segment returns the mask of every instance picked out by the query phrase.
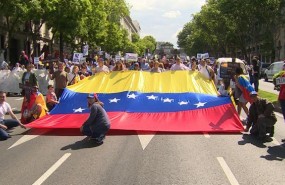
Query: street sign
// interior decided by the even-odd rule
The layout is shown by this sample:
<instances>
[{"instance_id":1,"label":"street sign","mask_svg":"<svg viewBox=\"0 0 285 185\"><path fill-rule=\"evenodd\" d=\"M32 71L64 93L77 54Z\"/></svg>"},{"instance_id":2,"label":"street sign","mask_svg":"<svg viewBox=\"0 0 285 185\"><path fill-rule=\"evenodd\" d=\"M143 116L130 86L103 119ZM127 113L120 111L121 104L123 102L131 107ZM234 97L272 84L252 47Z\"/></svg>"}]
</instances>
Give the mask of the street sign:
<instances>
[{"instance_id":1,"label":"street sign","mask_svg":"<svg viewBox=\"0 0 285 185\"><path fill-rule=\"evenodd\" d=\"M34 57L34 64L39 64L39 57Z\"/></svg>"}]
</instances>

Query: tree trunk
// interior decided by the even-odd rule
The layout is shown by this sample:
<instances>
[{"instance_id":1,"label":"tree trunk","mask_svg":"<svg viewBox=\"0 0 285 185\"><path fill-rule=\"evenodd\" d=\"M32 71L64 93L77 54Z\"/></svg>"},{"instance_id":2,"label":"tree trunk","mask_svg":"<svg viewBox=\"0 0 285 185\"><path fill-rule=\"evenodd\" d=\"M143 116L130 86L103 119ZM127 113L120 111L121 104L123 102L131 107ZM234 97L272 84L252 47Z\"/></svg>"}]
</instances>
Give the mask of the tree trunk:
<instances>
[{"instance_id":1,"label":"tree trunk","mask_svg":"<svg viewBox=\"0 0 285 185\"><path fill-rule=\"evenodd\" d=\"M10 50L9 46L10 40L10 38L11 40L10 35L8 31L5 33L4 43L4 47L6 52L6 59L5 59L8 64L10 61Z\"/></svg>"},{"instance_id":2,"label":"tree trunk","mask_svg":"<svg viewBox=\"0 0 285 185\"><path fill-rule=\"evenodd\" d=\"M64 33L60 32L60 61L63 62L64 62L63 49L63 34Z\"/></svg>"},{"instance_id":3,"label":"tree trunk","mask_svg":"<svg viewBox=\"0 0 285 185\"><path fill-rule=\"evenodd\" d=\"M37 57L38 56L37 45L37 39L35 34L33 34L32 38L33 36L33 57Z\"/></svg>"}]
</instances>

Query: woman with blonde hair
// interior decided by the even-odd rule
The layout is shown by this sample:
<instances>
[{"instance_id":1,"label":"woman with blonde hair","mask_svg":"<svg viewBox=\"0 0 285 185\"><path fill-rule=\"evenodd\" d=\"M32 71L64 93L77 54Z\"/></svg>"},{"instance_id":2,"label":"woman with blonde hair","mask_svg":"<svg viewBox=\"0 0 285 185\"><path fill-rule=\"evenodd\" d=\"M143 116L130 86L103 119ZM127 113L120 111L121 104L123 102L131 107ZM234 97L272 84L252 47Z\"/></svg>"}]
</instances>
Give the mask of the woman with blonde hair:
<instances>
[{"instance_id":1,"label":"woman with blonde hair","mask_svg":"<svg viewBox=\"0 0 285 185\"><path fill-rule=\"evenodd\" d=\"M163 72L162 68L159 67L160 63L157 61L155 61L154 64L153 68L149 71L152 72L160 73Z\"/></svg>"},{"instance_id":2,"label":"woman with blonde hair","mask_svg":"<svg viewBox=\"0 0 285 185\"><path fill-rule=\"evenodd\" d=\"M113 69L112 71L125 71L126 69L122 61L118 61L117 60L116 65Z\"/></svg>"},{"instance_id":3,"label":"woman with blonde hair","mask_svg":"<svg viewBox=\"0 0 285 185\"><path fill-rule=\"evenodd\" d=\"M78 73L79 72L79 68L78 66L74 66L72 69L72 73L69 73L68 76L68 84L71 85L78 83L80 81L80 77Z\"/></svg>"},{"instance_id":4,"label":"woman with blonde hair","mask_svg":"<svg viewBox=\"0 0 285 185\"><path fill-rule=\"evenodd\" d=\"M163 62L159 62L159 66L162 70L162 72L166 70L165 69Z\"/></svg>"}]
</instances>

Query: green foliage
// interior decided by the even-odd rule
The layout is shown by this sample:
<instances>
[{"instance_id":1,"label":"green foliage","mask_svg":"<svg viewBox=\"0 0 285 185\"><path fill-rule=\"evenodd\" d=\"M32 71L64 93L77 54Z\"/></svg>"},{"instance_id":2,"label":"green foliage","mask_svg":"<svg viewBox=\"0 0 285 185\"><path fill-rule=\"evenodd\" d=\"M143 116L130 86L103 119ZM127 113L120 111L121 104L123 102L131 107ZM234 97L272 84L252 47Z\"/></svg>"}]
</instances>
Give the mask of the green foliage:
<instances>
[{"instance_id":1,"label":"green foliage","mask_svg":"<svg viewBox=\"0 0 285 185\"><path fill-rule=\"evenodd\" d=\"M282 20L281 7L281 0L208 0L199 13L193 15L193 19L185 25L183 29L178 36L178 46L184 48L188 54L195 54L198 52L210 52L214 55L219 53L225 55L229 52L241 51L241 55L248 55L247 46L251 45L255 46L260 45L261 51L271 53L274 46L274 42L276 41L276 32L284 22Z\"/></svg>"},{"instance_id":2,"label":"green foliage","mask_svg":"<svg viewBox=\"0 0 285 185\"><path fill-rule=\"evenodd\" d=\"M137 43L140 39L140 37L137 33L133 33L132 36L132 41L133 43Z\"/></svg>"},{"instance_id":3,"label":"green foliage","mask_svg":"<svg viewBox=\"0 0 285 185\"><path fill-rule=\"evenodd\" d=\"M130 15L128 4L124 0L47 0L0 0L0 16L4 16L7 21L7 25L10 35L12 34L14 30L18 30L18 25L30 24L29 32L35 39L39 39L38 35L40 28L43 23L47 24L48 28L51 28L54 34L54 38L58 39L61 32L63 41L74 49L80 49L83 44L88 43L91 49L92 48L99 46L104 50L108 52L131 51L131 46L133 52L142 52L147 47L153 48L153 43L156 39L149 37L142 41L138 35L134 35L134 41L136 44L129 42L126 30L122 29L120 23L121 19ZM75 43L76 40L80 42Z\"/></svg>"},{"instance_id":4,"label":"green foliage","mask_svg":"<svg viewBox=\"0 0 285 185\"><path fill-rule=\"evenodd\" d=\"M144 47L144 49L148 49L151 51L149 52L154 52L156 48L156 41L154 37L152 36L145 36L141 41L141 45L145 46Z\"/></svg>"}]
</instances>

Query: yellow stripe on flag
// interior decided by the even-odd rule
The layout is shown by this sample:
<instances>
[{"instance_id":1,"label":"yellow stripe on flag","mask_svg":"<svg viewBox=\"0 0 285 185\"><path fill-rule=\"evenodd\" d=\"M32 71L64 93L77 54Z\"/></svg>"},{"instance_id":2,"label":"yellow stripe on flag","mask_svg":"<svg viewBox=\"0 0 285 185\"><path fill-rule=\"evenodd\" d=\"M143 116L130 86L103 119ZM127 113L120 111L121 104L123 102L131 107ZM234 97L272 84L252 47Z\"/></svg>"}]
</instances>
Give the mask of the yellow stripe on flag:
<instances>
[{"instance_id":1,"label":"yellow stripe on flag","mask_svg":"<svg viewBox=\"0 0 285 185\"><path fill-rule=\"evenodd\" d=\"M68 89L76 92L85 93L90 93L94 92L99 93L116 93L126 91L137 91L145 93L155 93L159 92L164 93L181 93L190 92L217 95L217 91L213 81L207 80L202 74L198 72L188 71L169 71L161 73L154 73L139 71L127 71L123 72L116 72L106 73L102 72L88 78L86 78L78 83L68 87Z\"/></svg>"}]
</instances>

